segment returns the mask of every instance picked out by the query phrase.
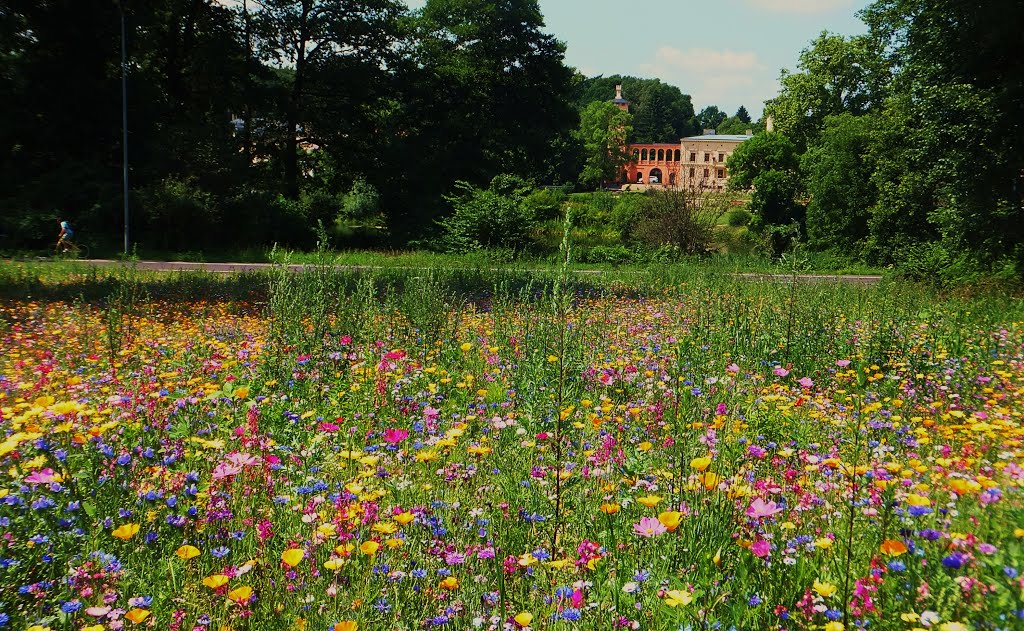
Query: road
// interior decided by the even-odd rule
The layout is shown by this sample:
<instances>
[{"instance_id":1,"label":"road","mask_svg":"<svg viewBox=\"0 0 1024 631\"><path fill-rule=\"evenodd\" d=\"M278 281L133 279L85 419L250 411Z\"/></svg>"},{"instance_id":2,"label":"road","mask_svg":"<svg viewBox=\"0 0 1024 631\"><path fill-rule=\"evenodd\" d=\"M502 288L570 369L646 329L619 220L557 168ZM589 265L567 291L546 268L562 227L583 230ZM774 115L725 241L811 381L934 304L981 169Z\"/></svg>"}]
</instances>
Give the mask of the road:
<instances>
[{"instance_id":1,"label":"road","mask_svg":"<svg viewBox=\"0 0 1024 631\"><path fill-rule=\"evenodd\" d=\"M276 266L269 263L210 263L170 261L135 261L130 263L140 270L164 272L187 271L200 271L225 274L263 271ZM755 273L735 273L736 278L750 281L769 280L781 282L828 282L861 285L876 285L883 279L878 275L777 274ZM98 267L106 267L128 264L122 261L101 259L90 259L77 262ZM338 265L338 269L355 270L394 269L393 267L358 265ZM603 270L572 270L578 274L603 274ZM304 264L292 264L287 267L293 271L301 271L308 266ZM426 269L424 268L407 268L411 269Z\"/></svg>"}]
</instances>

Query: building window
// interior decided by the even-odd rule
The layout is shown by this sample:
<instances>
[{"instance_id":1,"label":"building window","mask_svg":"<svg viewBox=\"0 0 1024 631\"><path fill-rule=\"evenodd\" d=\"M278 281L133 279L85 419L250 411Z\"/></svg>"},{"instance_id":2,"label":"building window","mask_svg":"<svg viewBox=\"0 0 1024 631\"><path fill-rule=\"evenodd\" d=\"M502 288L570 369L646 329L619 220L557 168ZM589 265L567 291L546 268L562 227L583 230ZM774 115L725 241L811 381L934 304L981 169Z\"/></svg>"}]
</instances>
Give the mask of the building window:
<instances>
[{"instance_id":1,"label":"building window","mask_svg":"<svg viewBox=\"0 0 1024 631\"><path fill-rule=\"evenodd\" d=\"M673 172L669 174L669 184L671 185L675 185L676 183L676 174Z\"/></svg>"},{"instance_id":2,"label":"building window","mask_svg":"<svg viewBox=\"0 0 1024 631\"><path fill-rule=\"evenodd\" d=\"M674 153L674 161L679 162L681 158L681 151L677 148Z\"/></svg>"},{"instance_id":3,"label":"building window","mask_svg":"<svg viewBox=\"0 0 1024 631\"><path fill-rule=\"evenodd\" d=\"M664 151L663 149L659 149L657 153L657 159L659 162L664 160Z\"/></svg>"},{"instance_id":4,"label":"building window","mask_svg":"<svg viewBox=\"0 0 1024 631\"><path fill-rule=\"evenodd\" d=\"M640 156L640 152L638 149L634 149L633 152L633 160L634 162L639 161Z\"/></svg>"},{"instance_id":5,"label":"building window","mask_svg":"<svg viewBox=\"0 0 1024 631\"><path fill-rule=\"evenodd\" d=\"M723 153L719 153L718 156L718 161L720 162L724 162L725 160L725 154Z\"/></svg>"},{"instance_id":6,"label":"building window","mask_svg":"<svg viewBox=\"0 0 1024 631\"><path fill-rule=\"evenodd\" d=\"M704 162L709 162L710 160L710 154L706 152L704 154Z\"/></svg>"},{"instance_id":7,"label":"building window","mask_svg":"<svg viewBox=\"0 0 1024 631\"><path fill-rule=\"evenodd\" d=\"M703 171L703 176L704 178L708 178L709 176L709 169L705 168Z\"/></svg>"},{"instance_id":8,"label":"building window","mask_svg":"<svg viewBox=\"0 0 1024 631\"><path fill-rule=\"evenodd\" d=\"M691 151L689 161L692 162L696 162L697 160L696 153Z\"/></svg>"},{"instance_id":9,"label":"building window","mask_svg":"<svg viewBox=\"0 0 1024 631\"><path fill-rule=\"evenodd\" d=\"M689 170L689 176L691 179L695 177L695 169L691 167Z\"/></svg>"},{"instance_id":10,"label":"building window","mask_svg":"<svg viewBox=\"0 0 1024 631\"><path fill-rule=\"evenodd\" d=\"M718 169L717 172L717 177L720 178L724 178L725 176L725 169Z\"/></svg>"}]
</instances>

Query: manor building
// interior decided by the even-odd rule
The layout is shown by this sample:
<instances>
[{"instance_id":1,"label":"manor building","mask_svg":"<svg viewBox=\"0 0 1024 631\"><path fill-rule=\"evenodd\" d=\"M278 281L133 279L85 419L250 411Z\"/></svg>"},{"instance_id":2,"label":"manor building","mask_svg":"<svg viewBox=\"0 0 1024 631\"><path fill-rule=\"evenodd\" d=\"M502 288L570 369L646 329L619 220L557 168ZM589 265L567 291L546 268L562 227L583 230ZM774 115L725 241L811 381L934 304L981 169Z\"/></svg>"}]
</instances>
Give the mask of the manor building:
<instances>
[{"instance_id":1,"label":"manor building","mask_svg":"<svg viewBox=\"0 0 1024 631\"><path fill-rule=\"evenodd\" d=\"M726 161L739 144L752 138L752 133L737 135L716 135L715 130L705 129L702 135L682 138L679 143L636 143L629 145L630 160L624 167L619 183L625 188L644 188L658 186L685 188L692 190L724 190L728 180ZM616 86L616 97L612 102L621 109L628 111L629 103L622 97L621 86Z\"/></svg>"}]
</instances>

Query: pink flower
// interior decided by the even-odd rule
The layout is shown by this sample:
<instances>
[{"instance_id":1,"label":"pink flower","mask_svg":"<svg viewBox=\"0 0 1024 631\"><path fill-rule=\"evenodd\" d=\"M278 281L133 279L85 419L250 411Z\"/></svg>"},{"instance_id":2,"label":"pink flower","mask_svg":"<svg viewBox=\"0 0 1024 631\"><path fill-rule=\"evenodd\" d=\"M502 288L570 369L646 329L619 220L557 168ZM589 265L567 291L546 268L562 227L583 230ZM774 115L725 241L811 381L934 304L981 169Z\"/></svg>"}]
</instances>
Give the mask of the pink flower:
<instances>
[{"instance_id":1,"label":"pink flower","mask_svg":"<svg viewBox=\"0 0 1024 631\"><path fill-rule=\"evenodd\" d=\"M770 555L771 544L765 540L758 540L751 546L751 550L754 555L760 558L764 558Z\"/></svg>"},{"instance_id":2,"label":"pink flower","mask_svg":"<svg viewBox=\"0 0 1024 631\"><path fill-rule=\"evenodd\" d=\"M774 374L780 377L785 377L789 374L789 370L780 366L779 366L774 369Z\"/></svg>"},{"instance_id":3,"label":"pink flower","mask_svg":"<svg viewBox=\"0 0 1024 631\"><path fill-rule=\"evenodd\" d=\"M259 458L250 454L237 452L227 455L225 460L238 467L252 466L259 463Z\"/></svg>"},{"instance_id":4,"label":"pink flower","mask_svg":"<svg viewBox=\"0 0 1024 631\"><path fill-rule=\"evenodd\" d=\"M218 480L235 476L242 471L242 467L231 463L221 462L214 468L212 475L213 480Z\"/></svg>"},{"instance_id":5,"label":"pink flower","mask_svg":"<svg viewBox=\"0 0 1024 631\"><path fill-rule=\"evenodd\" d=\"M25 477L25 482L35 485L36 484L49 484L55 479L54 472L50 467L33 473Z\"/></svg>"},{"instance_id":6,"label":"pink flower","mask_svg":"<svg viewBox=\"0 0 1024 631\"><path fill-rule=\"evenodd\" d=\"M658 519L650 517L643 517L640 522L634 525L634 532L641 537L649 538L661 535L668 531L666 526L661 523Z\"/></svg>"},{"instance_id":7,"label":"pink flower","mask_svg":"<svg viewBox=\"0 0 1024 631\"><path fill-rule=\"evenodd\" d=\"M400 443L408 437L409 433L407 429L388 428L383 433L384 442L394 445Z\"/></svg>"},{"instance_id":8,"label":"pink flower","mask_svg":"<svg viewBox=\"0 0 1024 631\"><path fill-rule=\"evenodd\" d=\"M762 498L757 497L750 505L746 511L747 516L754 519L758 519L772 516L784 510L778 506L776 502L772 501L765 502Z\"/></svg>"},{"instance_id":9,"label":"pink flower","mask_svg":"<svg viewBox=\"0 0 1024 631\"><path fill-rule=\"evenodd\" d=\"M846 359L842 359L835 362L838 367L843 368L844 368L850 365L851 361Z\"/></svg>"},{"instance_id":10,"label":"pink flower","mask_svg":"<svg viewBox=\"0 0 1024 631\"><path fill-rule=\"evenodd\" d=\"M727 372L735 374L739 373L740 369L740 367L736 364L734 363L727 366Z\"/></svg>"},{"instance_id":11,"label":"pink flower","mask_svg":"<svg viewBox=\"0 0 1024 631\"><path fill-rule=\"evenodd\" d=\"M340 427L336 424L324 421L318 425L318 430L324 432L330 433L339 431Z\"/></svg>"},{"instance_id":12,"label":"pink flower","mask_svg":"<svg viewBox=\"0 0 1024 631\"><path fill-rule=\"evenodd\" d=\"M809 388L813 386L813 382L810 378L805 376L798 380L799 385L804 388Z\"/></svg>"}]
</instances>

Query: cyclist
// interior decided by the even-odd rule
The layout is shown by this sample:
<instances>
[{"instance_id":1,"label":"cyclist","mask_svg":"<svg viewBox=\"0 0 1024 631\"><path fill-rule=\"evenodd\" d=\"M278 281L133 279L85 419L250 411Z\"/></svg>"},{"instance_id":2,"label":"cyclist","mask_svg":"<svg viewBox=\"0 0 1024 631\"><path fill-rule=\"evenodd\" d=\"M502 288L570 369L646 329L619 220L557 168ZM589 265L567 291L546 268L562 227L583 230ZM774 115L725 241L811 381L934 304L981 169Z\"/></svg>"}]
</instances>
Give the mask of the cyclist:
<instances>
[{"instance_id":1,"label":"cyclist","mask_svg":"<svg viewBox=\"0 0 1024 631\"><path fill-rule=\"evenodd\" d=\"M67 221L61 219L60 224L61 230L58 236L57 246L58 250L63 246L69 245L67 243L73 240L74 232Z\"/></svg>"}]
</instances>

